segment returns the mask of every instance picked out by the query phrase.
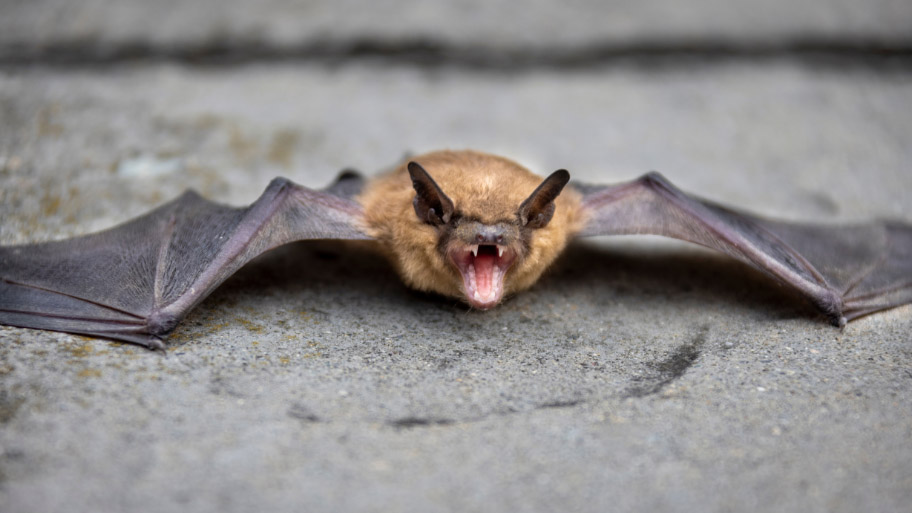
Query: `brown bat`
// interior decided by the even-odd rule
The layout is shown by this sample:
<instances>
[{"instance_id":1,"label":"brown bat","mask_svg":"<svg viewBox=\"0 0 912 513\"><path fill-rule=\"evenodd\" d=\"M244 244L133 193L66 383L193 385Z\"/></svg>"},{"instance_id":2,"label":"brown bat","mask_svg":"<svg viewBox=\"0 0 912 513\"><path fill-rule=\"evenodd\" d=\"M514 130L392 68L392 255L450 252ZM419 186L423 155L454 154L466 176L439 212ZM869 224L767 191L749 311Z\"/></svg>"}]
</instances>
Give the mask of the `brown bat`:
<instances>
[{"instance_id":1,"label":"brown bat","mask_svg":"<svg viewBox=\"0 0 912 513\"><path fill-rule=\"evenodd\" d=\"M630 182L606 186L569 185L569 172L560 169L543 179L508 159L471 151L441 151L417 157L386 174L369 181L347 172L326 190L314 191L277 177L255 203L243 209L211 203L191 191L147 214L106 231L66 240L0 248L0 324L67 332L122 340L161 350L164 339L188 312L249 260L270 249L300 239L375 239L408 287L458 298L477 309L490 309L510 295L532 286L575 237L616 234L653 234L677 238L713 248L748 263L808 298L836 325L873 312L912 302L912 226L887 221L840 227L783 223L752 216L685 194L654 172Z\"/></svg>"}]
</instances>

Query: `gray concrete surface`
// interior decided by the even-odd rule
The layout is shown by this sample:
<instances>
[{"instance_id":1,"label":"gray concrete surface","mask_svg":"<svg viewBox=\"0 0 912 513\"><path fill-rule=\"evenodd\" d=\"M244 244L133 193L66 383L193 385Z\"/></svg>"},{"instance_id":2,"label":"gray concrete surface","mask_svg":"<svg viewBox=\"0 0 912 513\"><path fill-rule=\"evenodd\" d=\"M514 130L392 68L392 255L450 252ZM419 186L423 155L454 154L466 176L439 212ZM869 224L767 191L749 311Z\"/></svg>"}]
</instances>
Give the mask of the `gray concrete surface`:
<instances>
[{"instance_id":1,"label":"gray concrete surface","mask_svg":"<svg viewBox=\"0 0 912 513\"><path fill-rule=\"evenodd\" d=\"M69 335L0 327L0 510L6 511L802 511L906 511L912 497L912 310L905 306L834 330L795 298L742 265L682 243L624 238L593 241L574 247L537 287L486 313L406 290L367 246L297 243L260 258L226 283L182 324L165 356L126 345ZM374 173L410 151L470 147L505 154L543 173L563 166L587 182L618 182L656 168L686 190L775 217L838 221L887 216L912 223L912 72L822 68L784 61L695 63L658 69L530 70L513 74L368 63L328 67L296 63L209 68L162 63L64 69L48 66L0 68L0 244L59 238L99 229L143 212L191 187L228 204L249 203L275 174L322 186L346 165ZM870 24L887 34L906 3L875 3L861 16L850 15L859 4L809 3L758 35L832 24L834 34ZM66 34L77 18L116 41L125 26L110 21L146 12L139 4L75 18L17 3L2 6L17 16L59 17L27 42ZM703 5L707 30L743 22ZM486 38L465 13L451 34ZM254 23L248 16L224 11L214 18L234 27ZM149 38L191 33L178 27L144 27ZM269 12L256 14L270 33L289 21ZM356 20L339 31L354 35L376 25ZM649 11L624 10L647 26ZM683 9L675 19L702 19Z\"/></svg>"},{"instance_id":2,"label":"gray concrete surface","mask_svg":"<svg viewBox=\"0 0 912 513\"><path fill-rule=\"evenodd\" d=\"M4 0L4 17L0 18L0 42L33 46L64 42L187 44L247 40L282 46L314 41L334 41L363 38L377 38L384 41L418 38L495 46L549 47L555 45L577 45L600 41L619 43L642 40L674 40L775 41L785 38L825 37L835 39L861 39L884 43L908 40L912 17L912 5L904 0L822 0L802 1L694 0L684 3L668 0L569 0L558 5L545 1L522 2L471 0L426 3L395 0L368 2L357 0L264 0L250 3L243 0L163 0L152 3L133 0Z\"/></svg>"}]
</instances>

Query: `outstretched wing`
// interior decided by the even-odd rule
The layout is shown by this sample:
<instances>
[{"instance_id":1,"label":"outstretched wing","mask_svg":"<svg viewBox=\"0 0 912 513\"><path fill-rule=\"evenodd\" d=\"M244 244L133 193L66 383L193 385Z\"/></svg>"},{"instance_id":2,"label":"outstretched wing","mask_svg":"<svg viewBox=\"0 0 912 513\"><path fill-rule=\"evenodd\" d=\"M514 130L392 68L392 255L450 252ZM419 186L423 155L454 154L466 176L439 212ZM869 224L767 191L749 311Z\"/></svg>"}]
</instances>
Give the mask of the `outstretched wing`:
<instances>
[{"instance_id":1,"label":"outstretched wing","mask_svg":"<svg viewBox=\"0 0 912 513\"><path fill-rule=\"evenodd\" d=\"M281 178L273 180L259 199L247 208L234 208L210 202L191 191L145 215L105 231L66 240L18 246L0 247L0 324L91 335L135 343L152 348L163 348L162 340L188 312L245 263L265 251L291 241L309 239L368 239L360 228L361 207L346 197L353 183L350 177L340 189L339 182L325 192L313 191Z\"/></svg>"},{"instance_id":2,"label":"outstretched wing","mask_svg":"<svg viewBox=\"0 0 912 513\"><path fill-rule=\"evenodd\" d=\"M833 226L794 224L763 219L692 197L680 191L658 173L650 173L632 182L610 186L576 186L584 195L583 209L588 217L580 236L623 234L647 234L662 235L696 243L715 249L746 262L798 291L809 299L837 325L870 313L912 302L912 226L888 222L880 222L848 226Z\"/></svg>"}]
</instances>

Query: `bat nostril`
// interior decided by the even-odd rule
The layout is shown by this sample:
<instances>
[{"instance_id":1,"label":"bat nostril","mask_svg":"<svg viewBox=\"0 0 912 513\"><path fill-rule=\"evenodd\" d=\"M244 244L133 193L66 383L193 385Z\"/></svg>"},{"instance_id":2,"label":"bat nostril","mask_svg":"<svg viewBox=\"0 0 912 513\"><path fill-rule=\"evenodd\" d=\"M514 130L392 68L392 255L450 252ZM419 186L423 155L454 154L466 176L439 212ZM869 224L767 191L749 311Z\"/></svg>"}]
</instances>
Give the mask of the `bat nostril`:
<instances>
[{"instance_id":1,"label":"bat nostril","mask_svg":"<svg viewBox=\"0 0 912 513\"><path fill-rule=\"evenodd\" d=\"M509 235L505 233L505 228L500 225L484 225L478 222L472 229L470 233L471 240L476 244L482 244L491 245L495 244L500 245L504 244L509 239Z\"/></svg>"}]
</instances>

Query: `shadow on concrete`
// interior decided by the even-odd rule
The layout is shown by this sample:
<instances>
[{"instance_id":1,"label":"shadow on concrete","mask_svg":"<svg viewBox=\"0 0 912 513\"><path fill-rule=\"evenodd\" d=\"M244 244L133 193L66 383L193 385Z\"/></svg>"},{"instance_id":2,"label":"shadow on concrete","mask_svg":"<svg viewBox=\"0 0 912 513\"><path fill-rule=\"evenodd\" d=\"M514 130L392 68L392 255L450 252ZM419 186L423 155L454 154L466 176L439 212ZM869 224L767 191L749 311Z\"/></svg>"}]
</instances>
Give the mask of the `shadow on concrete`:
<instances>
[{"instance_id":1,"label":"shadow on concrete","mask_svg":"<svg viewBox=\"0 0 912 513\"><path fill-rule=\"evenodd\" d=\"M596 247L585 242L572 245L534 288L537 293L545 296L554 293L577 298L577 302L589 299L607 304L620 300L645 304L657 297L695 304L703 302L719 301L742 308L771 312L774 317L784 319L803 318L824 320L809 302L758 271L728 257L687 247L681 254L667 248ZM397 277L394 270L371 242L349 242L320 241L295 243L273 251L255 260L232 277L205 302L244 301L254 308L257 296L303 294L308 296L358 298L360 307L395 308L428 308L462 314L470 309L453 299L409 290ZM482 317L492 312L478 312Z\"/></svg>"}]
</instances>

